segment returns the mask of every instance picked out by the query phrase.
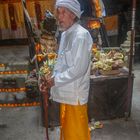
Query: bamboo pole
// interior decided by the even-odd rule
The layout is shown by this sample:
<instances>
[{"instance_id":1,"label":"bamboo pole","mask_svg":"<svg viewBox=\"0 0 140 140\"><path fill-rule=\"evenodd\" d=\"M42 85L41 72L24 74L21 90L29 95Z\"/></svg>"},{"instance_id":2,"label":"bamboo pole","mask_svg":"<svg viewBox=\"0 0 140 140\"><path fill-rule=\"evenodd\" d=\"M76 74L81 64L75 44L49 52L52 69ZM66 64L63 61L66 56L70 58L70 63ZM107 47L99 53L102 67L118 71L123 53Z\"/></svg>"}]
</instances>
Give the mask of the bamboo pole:
<instances>
[{"instance_id":1,"label":"bamboo pole","mask_svg":"<svg viewBox=\"0 0 140 140\"><path fill-rule=\"evenodd\" d=\"M131 40L130 51L129 64L129 68L128 83L128 87L127 102L125 115L126 119L127 120L131 112L130 113L131 101L132 97L133 81L133 72L132 74L133 66L133 59L134 55L135 39L135 23L136 7L136 0L132 0L132 14L131 29Z\"/></svg>"},{"instance_id":2,"label":"bamboo pole","mask_svg":"<svg viewBox=\"0 0 140 140\"><path fill-rule=\"evenodd\" d=\"M44 119L43 121L45 125L46 133L46 140L49 140L48 131L48 92L49 94L48 90L49 92L48 88L45 93L41 93L39 90L40 94L41 102L42 116L43 114L42 118ZM31 24L30 18L28 14L28 12L26 8L26 0L21 0L23 8L25 19L26 21L27 19L29 20L25 22L29 23L26 25L27 27L26 29L27 33L30 43L32 43L33 47L32 45L32 49L35 49L35 40L33 34L33 32ZM33 61L35 61L35 64L37 76L38 81L40 80L39 73L39 68L37 58ZM40 83L39 81L38 86ZM35 51L34 54L35 56Z\"/></svg>"}]
</instances>

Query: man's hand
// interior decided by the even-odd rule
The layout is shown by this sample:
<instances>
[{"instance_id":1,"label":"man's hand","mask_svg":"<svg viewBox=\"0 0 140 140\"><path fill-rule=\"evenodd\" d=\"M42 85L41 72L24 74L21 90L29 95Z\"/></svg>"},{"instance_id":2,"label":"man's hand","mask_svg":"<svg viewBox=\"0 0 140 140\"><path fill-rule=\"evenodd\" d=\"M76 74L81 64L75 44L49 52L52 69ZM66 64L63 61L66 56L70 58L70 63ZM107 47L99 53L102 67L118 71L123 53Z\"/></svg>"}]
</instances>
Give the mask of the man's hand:
<instances>
[{"instance_id":1,"label":"man's hand","mask_svg":"<svg viewBox=\"0 0 140 140\"><path fill-rule=\"evenodd\" d=\"M39 88L41 93L44 94L47 92L48 88L47 83L44 77L43 76L40 80Z\"/></svg>"},{"instance_id":2,"label":"man's hand","mask_svg":"<svg viewBox=\"0 0 140 140\"><path fill-rule=\"evenodd\" d=\"M41 93L46 93L49 87L50 89L53 85L54 87L54 78L51 77L51 74L47 75L49 74L45 75L45 76L40 78L40 82L39 87Z\"/></svg>"},{"instance_id":3,"label":"man's hand","mask_svg":"<svg viewBox=\"0 0 140 140\"><path fill-rule=\"evenodd\" d=\"M50 87L54 86L54 77L53 79L51 74L47 75L49 74L45 75L45 78L48 86Z\"/></svg>"}]
</instances>

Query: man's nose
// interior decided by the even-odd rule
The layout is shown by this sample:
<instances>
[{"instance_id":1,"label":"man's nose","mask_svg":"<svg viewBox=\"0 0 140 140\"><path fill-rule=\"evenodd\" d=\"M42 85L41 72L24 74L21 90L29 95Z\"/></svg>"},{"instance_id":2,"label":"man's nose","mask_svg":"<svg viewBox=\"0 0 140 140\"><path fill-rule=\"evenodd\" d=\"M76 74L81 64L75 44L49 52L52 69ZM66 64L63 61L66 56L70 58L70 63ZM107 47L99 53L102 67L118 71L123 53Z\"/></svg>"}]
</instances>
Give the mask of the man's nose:
<instances>
[{"instance_id":1,"label":"man's nose","mask_svg":"<svg viewBox=\"0 0 140 140\"><path fill-rule=\"evenodd\" d=\"M62 20L63 16L64 15L60 14L59 13L58 18L59 21Z\"/></svg>"}]
</instances>

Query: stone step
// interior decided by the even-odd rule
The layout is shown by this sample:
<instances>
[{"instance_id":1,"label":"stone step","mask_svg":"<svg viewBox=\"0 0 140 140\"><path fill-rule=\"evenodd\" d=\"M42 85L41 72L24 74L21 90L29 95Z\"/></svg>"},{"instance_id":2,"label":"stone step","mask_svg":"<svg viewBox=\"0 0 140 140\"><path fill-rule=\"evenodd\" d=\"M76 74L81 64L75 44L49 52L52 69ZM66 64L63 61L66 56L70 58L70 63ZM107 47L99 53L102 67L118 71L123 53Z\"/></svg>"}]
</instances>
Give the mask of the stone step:
<instances>
[{"instance_id":1,"label":"stone step","mask_svg":"<svg viewBox=\"0 0 140 140\"><path fill-rule=\"evenodd\" d=\"M6 104L6 105L10 103L16 104L19 103L27 103L37 101L39 101L39 96L38 85L38 81L36 79L32 78L33 79L28 79L28 75L26 74L16 74L12 75L0 75L0 104Z\"/></svg>"},{"instance_id":2,"label":"stone step","mask_svg":"<svg viewBox=\"0 0 140 140\"><path fill-rule=\"evenodd\" d=\"M7 76L1 75L0 76L0 89L5 88L21 88L25 87L25 82L27 78L27 74L23 74L25 75L17 75L15 76L11 75L13 76L9 75Z\"/></svg>"},{"instance_id":3,"label":"stone step","mask_svg":"<svg viewBox=\"0 0 140 140\"><path fill-rule=\"evenodd\" d=\"M28 46L20 46L14 45L16 46L1 46L0 57L0 107L27 106L25 105L30 106L37 104L35 102L39 100L36 92L32 86L32 85L27 88L26 87L26 80L28 79L29 73L32 68L32 66L29 62L29 53Z\"/></svg>"},{"instance_id":4,"label":"stone step","mask_svg":"<svg viewBox=\"0 0 140 140\"><path fill-rule=\"evenodd\" d=\"M0 105L4 104L4 106L9 104L10 103L14 104L21 103L27 103L36 101L38 97L37 96L38 92L37 94L36 92L32 86L32 85L28 87L28 90L26 87L25 83L28 78L29 73L28 75L29 69L28 71L29 64L26 62L14 62L16 63L0 64Z\"/></svg>"},{"instance_id":5,"label":"stone step","mask_svg":"<svg viewBox=\"0 0 140 140\"><path fill-rule=\"evenodd\" d=\"M21 62L16 62L10 63L12 62L6 63L1 63L0 66L0 70L1 72L6 71L18 71L19 70L20 71L25 70L29 70L29 67L30 65L28 61L25 61Z\"/></svg>"},{"instance_id":6,"label":"stone step","mask_svg":"<svg viewBox=\"0 0 140 140\"><path fill-rule=\"evenodd\" d=\"M24 100L25 98L26 100L26 92L22 92L24 91L20 92L1 92L0 95L0 103L10 103Z\"/></svg>"},{"instance_id":7,"label":"stone step","mask_svg":"<svg viewBox=\"0 0 140 140\"><path fill-rule=\"evenodd\" d=\"M18 92L1 92L0 95L0 102L15 102L29 100L36 100L39 96L39 95L35 97L35 95L33 98L29 98L26 92L24 91L20 91Z\"/></svg>"},{"instance_id":8,"label":"stone step","mask_svg":"<svg viewBox=\"0 0 140 140\"><path fill-rule=\"evenodd\" d=\"M39 102L40 99L40 95L38 93L34 93L34 96L32 92L32 97L30 97L30 96L27 92L23 91L18 91L20 92L0 92L0 104L16 103L24 103L35 102L33 101Z\"/></svg>"}]
</instances>

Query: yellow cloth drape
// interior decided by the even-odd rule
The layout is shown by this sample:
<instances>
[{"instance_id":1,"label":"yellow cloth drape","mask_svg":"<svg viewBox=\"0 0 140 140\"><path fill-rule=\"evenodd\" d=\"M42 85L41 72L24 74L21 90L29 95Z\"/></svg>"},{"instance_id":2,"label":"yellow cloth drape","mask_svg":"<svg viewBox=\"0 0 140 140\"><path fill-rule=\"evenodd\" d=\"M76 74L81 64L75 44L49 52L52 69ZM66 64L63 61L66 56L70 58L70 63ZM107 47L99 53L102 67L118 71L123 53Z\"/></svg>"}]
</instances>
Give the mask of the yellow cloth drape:
<instances>
[{"instance_id":1,"label":"yellow cloth drape","mask_svg":"<svg viewBox=\"0 0 140 140\"><path fill-rule=\"evenodd\" d=\"M23 12L21 1L22 0L0 0L0 39L6 39L21 38L25 38L27 37L25 27ZM30 17L33 24L37 24L38 25L40 23L37 23L37 14L35 10L35 4L36 2L40 4L41 12L41 16L43 17L45 13L46 10L50 10L53 14L54 10L54 6L55 0L26 0L27 11L28 11ZM9 4L12 4L14 13L13 17L14 17L16 28L16 30L12 30L11 26L14 24L11 25L9 10L8 8Z\"/></svg>"},{"instance_id":2,"label":"yellow cloth drape","mask_svg":"<svg viewBox=\"0 0 140 140\"><path fill-rule=\"evenodd\" d=\"M28 2L27 0L26 7L27 5L27 10L31 18L37 17L36 16L35 11L35 7L34 2L30 1L32 2Z\"/></svg>"},{"instance_id":3,"label":"yellow cloth drape","mask_svg":"<svg viewBox=\"0 0 140 140\"><path fill-rule=\"evenodd\" d=\"M8 4L0 4L0 29L10 28L11 24L10 23L10 19L8 9Z\"/></svg>"},{"instance_id":4,"label":"yellow cloth drape","mask_svg":"<svg viewBox=\"0 0 140 140\"><path fill-rule=\"evenodd\" d=\"M83 105L79 105L73 106L75 105L60 104L60 121L61 127L60 140L90 140L90 134L88 126L88 122L87 109L87 104Z\"/></svg>"},{"instance_id":5,"label":"yellow cloth drape","mask_svg":"<svg viewBox=\"0 0 140 140\"><path fill-rule=\"evenodd\" d=\"M22 28L24 25L24 20L23 11L22 7L21 2L20 0L11 1L13 0L10 1L6 1L0 2L0 29L10 29L11 27L10 19L9 15L8 6L9 3L7 2L10 2L10 4L13 4L14 8L15 14L14 16L16 21L17 27L18 27ZM40 4L41 8L41 12L43 17L44 15L46 10L50 10L53 14L54 10L54 6L55 0L31 0L26 2L27 10L31 18L32 19L36 19L35 7L35 3L36 1Z\"/></svg>"},{"instance_id":6,"label":"yellow cloth drape","mask_svg":"<svg viewBox=\"0 0 140 140\"><path fill-rule=\"evenodd\" d=\"M41 8L41 14L42 12L44 17L44 15L46 10L48 10L52 12L53 14L54 12L54 5L55 1L53 0L49 1L51 0L38 1L40 0L36 1L40 4ZM35 8L35 1L28 1L26 2L27 8L27 9L31 18L32 18L36 17Z\"/></svg>"},{"instance_id":7,"label":"yellow cloth drape","mask_svg":"<svg viewBox=\"0 0 140 140\"><path fill-rule=\"evenodd\" d=\"M1 8L0 15L0 29L4 29L11 28L10 18L8 8L8 4L0 4L0 10ZM22 8L21 3L13 3L15 14L16 15L14 15L17 26L18 27L23 27L24 25L23 11Z\"/></svg>"},{"instance_id":8,"label":"yellow cloth drape","mask_svg":"<svg viewBox=\"0 0 140 140\"><path fill-rule=\"evenodd\" d=\"M15 16L17 27L23 27L24 25L24 20L23 11L21 3L14 3L15 12ZM16 12L17 11L19 12Z\"/></svg>"}]
</instances>

